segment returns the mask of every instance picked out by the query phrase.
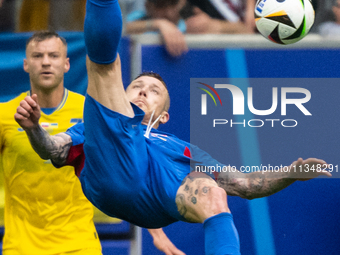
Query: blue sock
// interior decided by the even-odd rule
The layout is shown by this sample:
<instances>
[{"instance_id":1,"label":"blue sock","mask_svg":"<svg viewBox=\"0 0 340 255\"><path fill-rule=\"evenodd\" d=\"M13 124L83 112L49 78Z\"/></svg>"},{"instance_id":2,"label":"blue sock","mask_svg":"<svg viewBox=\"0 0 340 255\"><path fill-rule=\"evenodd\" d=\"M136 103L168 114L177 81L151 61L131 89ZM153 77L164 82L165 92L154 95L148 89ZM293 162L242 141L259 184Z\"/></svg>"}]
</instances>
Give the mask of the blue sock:
<instances>
[{"instance_id":1,"label":"blue sock","mask_svg":"<svg viewBox=\"0 0 340 255\"><path fill-rule=\"evenodd\" d=\"M234 224L232 215L229 213L220 213L220 214L213 216L209 218L204 221L205 239L205 255L240 255L240 246L238 233L236 229Z\"/></svg>"},{"instance_id":2,"label":"blue sock","mask_svg":"<svg viewBox=\"0 0 340 255\"><path fill-rule=\"evenodd\" d=\"M87 0L86 7L86 13L84 25L84 34L87 53L91 61L101 64L108 64L115 61L122 31L122 16L118 0Z\"/></svg>"}]
</instances>

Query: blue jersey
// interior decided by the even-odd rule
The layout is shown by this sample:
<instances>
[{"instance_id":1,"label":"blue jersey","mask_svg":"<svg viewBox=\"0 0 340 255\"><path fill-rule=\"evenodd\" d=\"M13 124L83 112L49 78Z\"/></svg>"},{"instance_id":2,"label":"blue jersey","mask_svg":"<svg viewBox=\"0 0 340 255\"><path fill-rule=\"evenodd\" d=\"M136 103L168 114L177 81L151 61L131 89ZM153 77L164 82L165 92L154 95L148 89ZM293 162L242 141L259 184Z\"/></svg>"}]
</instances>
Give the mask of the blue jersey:
<instances>
[{"instance_id":1,"label":"blue jersey","mask_svg":"<svg viewBox=\"0 0 340 255\"><path fill-rule=\"evenodd\" d=\"M141 122L144 116L144 112L132 104L136 117L129 118L104 107L89 96L86 97L85 124L78 124L68 130L67 134L71 136L73 143L67 164L74 165L81 181L84 193L95 206L110 216L120 218L142 227L149 228L157 228L165 226L179 220L186 221L178 212L175 200L177 191L183 180L194 168L198 164L212 165L215 161L208 154L173 135L153 129L148 138L144 136L146 128ZM84 157L82 152L83 148L85 152L85 165L80 174Z\"/></svg>"}]
</instances>

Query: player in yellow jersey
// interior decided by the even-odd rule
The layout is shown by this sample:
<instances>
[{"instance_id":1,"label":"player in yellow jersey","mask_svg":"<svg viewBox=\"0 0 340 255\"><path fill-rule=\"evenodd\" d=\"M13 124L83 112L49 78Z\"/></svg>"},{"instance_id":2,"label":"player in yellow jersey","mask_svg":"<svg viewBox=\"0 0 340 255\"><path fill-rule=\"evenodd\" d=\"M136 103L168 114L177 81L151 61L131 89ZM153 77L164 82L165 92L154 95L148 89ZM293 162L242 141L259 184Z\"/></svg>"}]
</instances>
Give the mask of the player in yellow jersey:
<instances>
[{"instance_id":1,"label":"player in yellow jersey","mask_svg":"<svg viewBox=\"0 0 340 255\"><path fill-rule=\"evenodd\" d=\"M5 192L5 235L3 241L3 255L38 255L42 254L93 255L101 254L101 247L93 221L93 207L83 194L79 180L75 175L73 167L65 167L61 169L55 169L49 160L43 160L34 152L24 131L13 118L19 104L23 104L23 100L32 94L35 99L38 95L41 108L39 112L40 126L50 134L53 135L64 131L76 123L82 121L83 113L84 97L64 88L64 74L71 68L67 56L67 47L65 39L52 32L38 32L29 39L26 46L26 58L24 62L24 70L29 73L31 90L23 93L16 98L6 103L0 103L0 169L4 172ZM150 231L157 248L169 255L184 255L171 242L160 228Z\"/></svg>"},{"instance_id":2,"label":"player in yellow jersey","mask_svg":"<svg viewBox=\"0 0 340 255\"><path fill-rule=\"evenodd\" d=\"M70 67L67 51L66 41L55 33L45 32L39 32L29 39L26 46L26 58L24 62L24 70L29 73L31 90L23 93L9 102L0 104L0 151L1 163L0 167L4 174L5 198L5 233L3 241L3 255L44 254L62 254L66 252L74 252L78 254L101 254L101 245L93 221L93 208L83 194L78 180L74 175L73 167L67 167L63 169L62 173L52 165L50 161L42 160L32 149L25 133L14 120L14 115L21 100L32 93L39 95L40 103L42 107L40 123L43 128L51 134L56 134L67 129L76 123L82 121L84 97L64 88L64 75Z\"/></svg>"}]
</instances>

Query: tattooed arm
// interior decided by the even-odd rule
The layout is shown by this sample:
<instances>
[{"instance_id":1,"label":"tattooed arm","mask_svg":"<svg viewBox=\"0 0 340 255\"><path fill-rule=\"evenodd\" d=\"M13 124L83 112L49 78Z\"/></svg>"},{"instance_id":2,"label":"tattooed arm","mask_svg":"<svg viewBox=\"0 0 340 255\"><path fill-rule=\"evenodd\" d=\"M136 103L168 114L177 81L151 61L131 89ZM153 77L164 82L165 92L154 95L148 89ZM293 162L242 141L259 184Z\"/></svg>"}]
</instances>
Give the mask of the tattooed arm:
<instances>
[{"instance_id":1,"label":"tattooed arm","mask_svg":"<svg viewBox=\"0 0 340 255\"><path fill-rule=\"evenodd\" d=\"M50 159L57 165L62 165L66 162L69 150L72 144L72 140L70 136L64 133L61 133L54 136L49 135L39 124L40 114L40 107L37 102L37 95L32 95L32 97L28 96L20 102L20 106L18 107L15 115L15 119L21 127L25 130L28 137L33 148L42 159Z\"/></svg>"},{"instance_id":2,"label":"tattooed arm","mask_svg":"<svg viewBox=\"0 0 340 255\"><path fill-rule=\"evenodd\" d=\"M216 180L219 187L223 188L229 195L233 196L237 196L248 199L251 199L263 197L271 195L287 187L296 181L294 180L296 179L288 178L287 173L285 177L273 176L273 173L253 172L255 173L242 173L238 171L236 172L221 172Z\"/></svg>"},{"instance_id":3,"label":"tattooed arm","mask_svg":"<svg viewBox=\"0 0 340 255\"><path fill-rule=\"evenodd\" d=\"M328 168L328 164L322 160L314 158L309 158L305 160L300 158L289 166L279 168L275 167L275 171L266 171L262 165L258 172L244 173L230 166L223 166L223 170L219 174L216 180L217 184L226 191L228 195L237 196L248 199L251 199L263 197L271 195L287 187L298 180L305 180L312 179L321 175L329 177L332 175L327 171L322 169ZM196 146L190 144L190 149L193 162L201 162L201 166L206 166L203 170L206 171L208 166L222 165L210 155ZM201 172L199 165L193 165L195 172Z\"/></svg>"},{"instance_id":4,"label":"tattooed arm","mask_svg":"<svg viewBox=\"0 0 340 255\"><path fill-rule=\"evenodd\" d=\"M287 187L298 180L307 180L315 178L321 175L329 177L332 175L328 171L320 169L320 171L316 171L310 170L319 165L324 166L325 169L327 165L325 161L315 158L311 158L304 160L300 157L298 160L293 162L291 166L281 168L277 171L261 171L249 173L242 173L238 171L226 171L220 173L217 179L218 186L224 189L229 194L227 195L239 196L243 198L251 199L263 197L271 195Z\"/></svg>"},{"instance_id":5,"label":"tattooed arm","mask_svg":"<svg viewBox=\"0 0 340 255\"><path fill-rule=\"evenodd\" d=\"M31 144L36 153L43 159L50 159L54 163L59 166L65 165L67 159L69 150L72 144L72 140L70 136L64 133L62 133L52 136L39 125L37 128L25 130Z\"/></svg>"}]
</instances>

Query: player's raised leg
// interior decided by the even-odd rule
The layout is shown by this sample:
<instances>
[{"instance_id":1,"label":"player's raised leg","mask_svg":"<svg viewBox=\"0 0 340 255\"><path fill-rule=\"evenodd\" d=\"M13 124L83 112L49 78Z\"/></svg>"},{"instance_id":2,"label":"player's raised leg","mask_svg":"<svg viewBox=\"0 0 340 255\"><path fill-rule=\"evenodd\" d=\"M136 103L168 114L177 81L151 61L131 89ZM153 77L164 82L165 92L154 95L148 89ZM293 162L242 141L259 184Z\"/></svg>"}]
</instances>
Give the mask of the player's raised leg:
<instances>
[{"instance_id":1,"label":"player's raised leg","mask_svg":"<svg viewBox=\"0 0 340 255\"><path fill-rule=\"evenodd\" d=\"M120 41L122 29L122 19L121 12L118 0L87 0L84 30L85 41L88 57L87 61L88 81L88 95L106 107L114 111L130 117L134 116L133 110L127 97L122 83L120 58L117 53L118 46Z\"/></svg>"},{"instance_id":2,"label":"player's raised leg","mask_svg":"<svg viewBox=\"0 0 340 255\"><path fill-rule=\"evenodd\" d=\"M84 115L85 140L84 151L86 158L83 169L80 175L80 179L85 196L98 208L109 216L121 218L132 222L136 219L133 214L137 210L131 209L135 204L129 202L131 198L127 198L128 194L138 193L143 184L140 180L146 175L148 168L148 157L143 128L141 124L144 114L140 108L131 105L127 97L122 83L120 58L117 53L118 45L121 37L122 23L121 11L117 0L87 0L84 30L85 41L88 57L87 61L88 79L88 95L85 100Z\"/></svg>"},{"instance_id":3,"label":"player's raised leg","mask_svg":"<svg viewBox=\"0 0 340 255\"><path fill-rule=\"evenodd\" d=\"M193 172L185 178L177 192L176 201L179 213L189 222L195 222L204 223L205 239L205 255L226 255L231 254L236 255L240 254L240 247L238 234L233 222L233 218L230 212L227 202L227 195L225 191L217 185L215 181L204 173L195 173Z\"/></svg>"}]
</instances>

